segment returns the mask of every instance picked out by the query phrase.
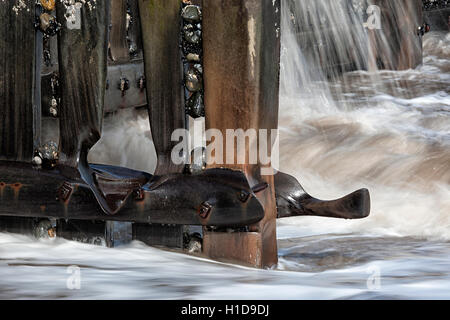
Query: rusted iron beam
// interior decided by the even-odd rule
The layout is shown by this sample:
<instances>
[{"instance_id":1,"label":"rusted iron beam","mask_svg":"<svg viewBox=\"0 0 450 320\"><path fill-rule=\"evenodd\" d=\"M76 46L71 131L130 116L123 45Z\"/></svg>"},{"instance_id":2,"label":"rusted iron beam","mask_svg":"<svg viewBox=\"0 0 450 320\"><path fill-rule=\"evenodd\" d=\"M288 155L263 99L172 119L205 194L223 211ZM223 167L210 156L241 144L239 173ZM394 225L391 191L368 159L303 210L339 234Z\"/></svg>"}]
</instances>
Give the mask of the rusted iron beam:
<instances>
[{"instance_id":1,"label":"rusted iron beam","mask_svg":"<svg viewBox=\"0 0 450 320\"><path fill-rule=\"evenodd\" d=\"M369 30L370 43L369 44L369 69L376 67L380 69L403 70L418 67L422 62L422 39L417 33L417 28L423 24L422 0L398 0L394 1L388 0L368 0L369 5L377 5L381 10L381 29L377 29Z\"/></svg>"},{"instance_id":2,"label":"rusted iron beam","mask_svg":"<svg viewBox=\"0 0 450 320\"><path fill-rule=\"evenodd\" d=\"M203 38L206 129L219 129L225 138L227 129L270 129L276 129L278 125L278 102L280 47L280 1L238 0L231 1L219 0L203 0ZM252 186L266 182L268 187L257 195L265 209L265 215L262 221L250 227L250 232L238 232L228 233L205 230L203 246L205 255L215 259L231 261L258 267L269 267L277 264L276 223L276 207L273 176L260 176L260 164L250 165L247 160L247 164L241 165L236 162L225 166L244 171ZM248 160L249 145L247 144L245 151ZM213 163L212 167L220 167L225 165ZM267 145L271 146L272 142L270 138Z\"/></svg>"},{"instance_id":3,"label":"rusted iron beam","mask_svg":"<svg viewBox=\"0 0 450 320\"><path fill-rule=\"evenodd\" d=\"M81 178L68 179L62 175L60 166L52 170L36 170L30 163L0 161L0 216L28 217L85 220L100 220L163 224L190 225L221 227L227 226L242 227L258 222L264 217L264 211L242 172L223 169L211 169L196 175L174 174L159 177L124 168L96 165L92 165L95 180L99 185L106 200L116 205L120 210L114 215L106 213L97 201L97 196L89 185ZM249 195L244 200L240 195L242 194Z\"/></svg>"},{"instance_id":4,"label":"rusted iron beam","mask_svg":"<svg viewBox=\"0 0 450 320\"><path fill-rule=\"evenodd\" d=\"M24 0L25 8L20 10L16 13L12 10L16 3L12 1L0 1L0 29L2 35L0 41L0 159L5 159L23 161L31 161L33 153L33 110L34 98L33 93L35 62L35 12L34 8L35 0Z\"/></svg>"},{"instance_id":5,"label":"rusted iron beam","mask_svg":"<svg viewBox=\"0 0 450 320\"><path fill-rule=\"evenodd\" d=\"M182 82L183 76L180 45L181 19L180 13L181 5L181 0L139 0L140 21L142 28L142 34L147 90L147 98L152 136L158 158L155 175L183 172L184 165L175 165L171 160L171 153L176 144L170 139L175 129L185 128L185 118L183 90Z\"/></svg>"}]
</instances>

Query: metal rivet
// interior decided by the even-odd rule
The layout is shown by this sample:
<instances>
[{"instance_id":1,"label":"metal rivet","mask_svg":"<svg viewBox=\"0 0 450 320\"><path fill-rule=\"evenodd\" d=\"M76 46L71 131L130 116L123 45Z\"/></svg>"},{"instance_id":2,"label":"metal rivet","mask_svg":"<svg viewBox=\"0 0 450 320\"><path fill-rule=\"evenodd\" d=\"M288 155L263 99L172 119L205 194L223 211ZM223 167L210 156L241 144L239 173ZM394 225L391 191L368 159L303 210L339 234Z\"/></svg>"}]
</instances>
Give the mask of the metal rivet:
<instances>
[{"instance_id":1,"label":"metal rivet","mask_svg":"<svg viewBox=\"0 0 450 320\"><path fill-rule=\"evenodd\" d=\"M201 206L198 213L199 213L199 215L202 219L206 219L209 215L212 209L212 207L208 202L204 202Z\"/></svg>"}]
</instances>

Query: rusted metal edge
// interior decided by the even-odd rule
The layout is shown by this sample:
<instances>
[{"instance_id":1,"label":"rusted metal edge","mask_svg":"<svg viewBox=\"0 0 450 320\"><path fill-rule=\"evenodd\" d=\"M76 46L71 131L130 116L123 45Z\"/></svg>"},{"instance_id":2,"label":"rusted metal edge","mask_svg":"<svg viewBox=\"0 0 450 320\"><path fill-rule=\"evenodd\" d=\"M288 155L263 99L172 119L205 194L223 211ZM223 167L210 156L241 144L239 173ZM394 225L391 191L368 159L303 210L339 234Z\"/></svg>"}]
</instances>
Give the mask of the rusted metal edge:
<instances>
[{"instance_id":1,"label":"rusted metal edge","mask_svg":"<svg viewBox=\"0 0 450 320\"><path fill-rule=\"evenodd\" d=\"M360 219L368 217L370 213L370 192L366 189L361 189L340 199L328 201L316 199L309 195L295 178L279 171L275 176L275 186L278 214L278 218L284 218L298 216L316 216L332 218L351 219Z\"/></svg>"}]
</instances>

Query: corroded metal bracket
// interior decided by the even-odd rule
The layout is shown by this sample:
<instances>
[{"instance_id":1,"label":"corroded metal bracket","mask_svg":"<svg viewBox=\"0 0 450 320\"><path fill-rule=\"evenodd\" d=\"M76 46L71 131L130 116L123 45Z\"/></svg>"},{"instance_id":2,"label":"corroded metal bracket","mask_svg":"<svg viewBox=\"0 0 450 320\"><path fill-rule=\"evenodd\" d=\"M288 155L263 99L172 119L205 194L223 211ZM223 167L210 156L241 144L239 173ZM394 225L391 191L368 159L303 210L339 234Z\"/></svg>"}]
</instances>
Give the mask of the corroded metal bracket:
<instances>
[{"instance_id":1,"label":"corroded metal bracket","mask_svg":"<svg viewBox=\"0 0 450 320\"><path fill-rule=\"evenodd\" d=\"M143 223L209 226L214 227L242 227L258 222L264 217L264 209L251 188L242 172L225 169L211 169L195 175L177 174L162 176L155 176L124 168L99 165L91 165L99 190L107 201L115 202L121 206L114 215L107 214L97 202L96 196L89 185L82 178L68 179L60 172L65 168L59 167L52 170L36 170L30 163L0 161L1 193L0 216L11 216L66 219L123 221ZM246 201L242 201L240 195L243 191L250 195ZM205 215L204 206L209 210Z\"/></svg>"},{"instance_id":2,"label":"corroded metal bracket","mask_svg":"<svg viewBox=\"0 0 450 320\"><path fill-rule=\"evenodd\" d=\"M333 218L352 219L359 219L366 218L370 213L370 195L368 189L362 189L338 200L326 201L316 199L309 195L295 178L279 171L275 176L275 189L277 202L278 218L284 218L298 216L316 216Z\"/></svg>"}]
</instances>

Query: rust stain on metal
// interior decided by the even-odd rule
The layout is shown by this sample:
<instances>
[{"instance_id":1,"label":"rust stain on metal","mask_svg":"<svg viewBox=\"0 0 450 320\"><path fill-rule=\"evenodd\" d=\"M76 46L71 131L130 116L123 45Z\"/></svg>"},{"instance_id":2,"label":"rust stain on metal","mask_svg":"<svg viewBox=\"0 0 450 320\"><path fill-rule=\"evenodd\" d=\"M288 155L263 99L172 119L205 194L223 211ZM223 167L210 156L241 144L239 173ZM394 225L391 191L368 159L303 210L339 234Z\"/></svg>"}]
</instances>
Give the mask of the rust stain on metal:
<instances>
[{"instance_id":1,"label":"rust stain on metal","mask_svg":"<svg viewBox=\"0 0 450 320\"><path fill-rule=\"evenodd\" d=\"M46 232L48 232L48 236L51 238L55 238L56 236L56 232L55 228L51 228Z\"/></svg>"},{"instance_id":2,"label":"rust stain on metal","mask_svg":"<svg viewBox=\"0 0 450 320\"><path fill-rule=\"evenodd\" d=\"M138 202L143 202L141 201L145 200L145 192L141 189L139 189L134 192L134 197L135 197L134 199Z\"/></svg>"},{"instance_id":3,"label":"rust stain on metal","mask_svg":"<svg viewBox=\"0 0 450 320\"><path fill-rule=\"evenodd\" d=\"M142 199L143 200L139 200L135 199L136 200L135 203L137 209L140 213L144 213L146 210L148 203L149 199L145 197L145 191L141 189L142 194L143 192Z\"/></svg>"},{"instance_id":4,"label":"rust stain on metal","mask_svg":"<svg viewBox=\"0 0 450 320\"><path fill-rule=\"evenodd\" d=\"M250 196L250 193L246 191L242 190L239 194L239 196L238 196L240 201L244 203L245 203L249 200Z\"/></svg>"},{"instance_id":5,"label":"rust stain on metal","mask_svg":"<svg viewBox=\"0 0 450 320\"><path fill-rule=\"evenodd\" d=\"M17 201L19 196L20 190L23 186L24 185L18 182L10 185L9 186L14 192L14 200Z\"/></svg>"},{"instance_id":6,"label":"rust stain on metal","mask_svg":"<svg viewBox=\"0 0 450 320\"><path fill-rule=\"evenodd\" d=\"M2 182L0 182L0 197L4 198L3 197L3 194L4 190L6 187L7 186L6 183Z\"/></svg>"},{"instance_id":7,"label":"rust stain on metal","mask_svg":"<svg viewBox=\"0 0 450 320\"><path fill-rule=\"evenodd\" d=\"M14 199L17 200L18 200L19 195L20 191L25 185L19 182L17 182L12 184L8 184L4 182L0 182L0 195L2 198L4 194L4 190L8 187L12 189L14 193Z\"/></svg>"}]
</instances>

